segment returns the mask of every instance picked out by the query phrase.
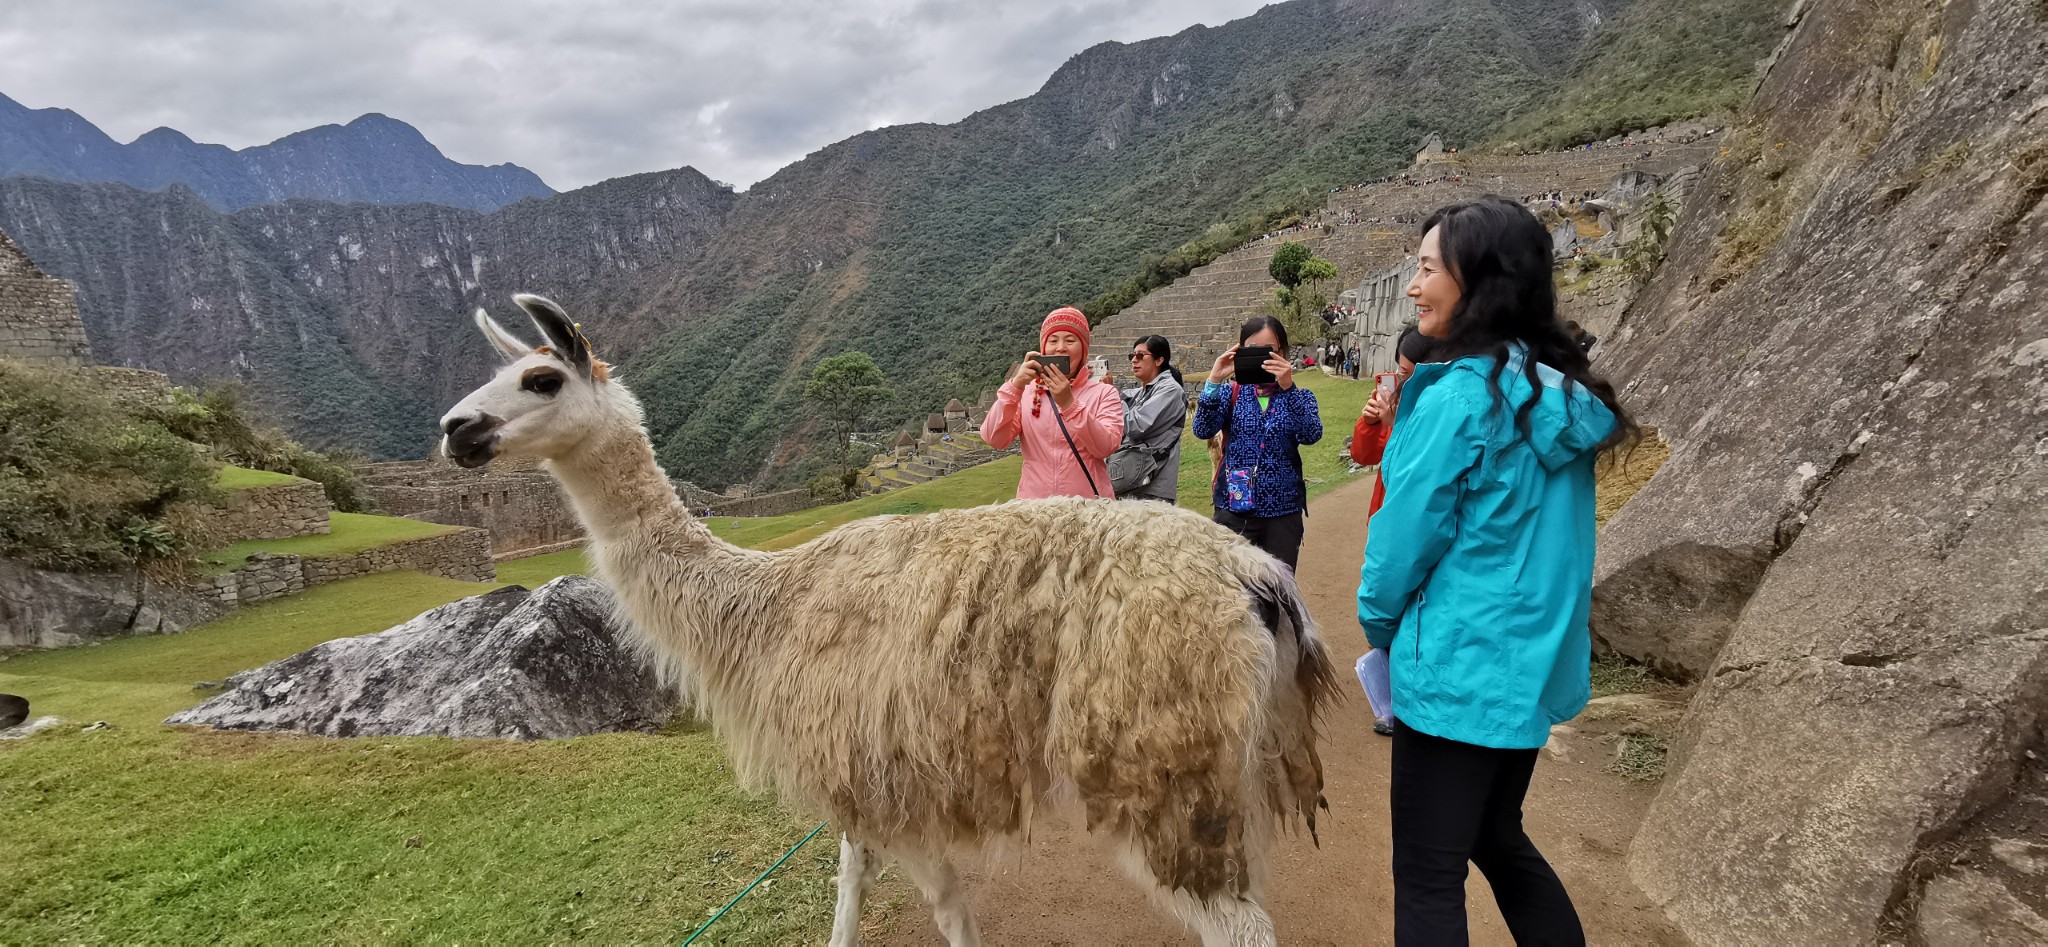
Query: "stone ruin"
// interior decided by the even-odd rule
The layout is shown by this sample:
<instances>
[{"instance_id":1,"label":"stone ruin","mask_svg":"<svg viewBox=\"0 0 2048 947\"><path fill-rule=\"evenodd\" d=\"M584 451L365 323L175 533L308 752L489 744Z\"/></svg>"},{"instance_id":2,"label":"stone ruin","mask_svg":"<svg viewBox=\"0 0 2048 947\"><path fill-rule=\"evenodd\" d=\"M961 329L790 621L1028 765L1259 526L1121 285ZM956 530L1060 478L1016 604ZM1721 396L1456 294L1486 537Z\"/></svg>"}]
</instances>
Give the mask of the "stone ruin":
<instances>
[{"instance_id":1,"label":"stone ruin","mask_svg":"<svg viewBox=\"0 0 2048 947\"><path fill-rule=\"evenodd\" d=\"M11 238L0 231L0 357L85 367L92 364L90 345L70 283L44 274Z\"/></svg>"},{"instance_id":2,"label":"stone ruin","mask_svg":"<svg viewBox=\"0 0 2048 947\"><path fill-rule=\"evenodd\" d=\"M927 415L914 434L909 428L898 432L887 453L878 453L860 473L860 489L866 493L881 493L927 481L1013 453L1014 449L997 452L979 439L978 430L989 408L994 404L996 393L993 388L984 390L973 409L957 397L949 399L940 411Z\"/></svg>"},{"instance_id":3,"label":"stone ruin","mask_svg":"<svg viewBox=\"0 0 2048 947\"><path fill-rule=\"evenodd\" d=\"M440 458L438 446L433 459L365 464L356 469L378 509L388 515L486 530L492 556L499 558L539 554L580 545L585 537L580 523L552 477L531 462L501 461L482 469L464 469Z\"/></svg>"}]
</instances>

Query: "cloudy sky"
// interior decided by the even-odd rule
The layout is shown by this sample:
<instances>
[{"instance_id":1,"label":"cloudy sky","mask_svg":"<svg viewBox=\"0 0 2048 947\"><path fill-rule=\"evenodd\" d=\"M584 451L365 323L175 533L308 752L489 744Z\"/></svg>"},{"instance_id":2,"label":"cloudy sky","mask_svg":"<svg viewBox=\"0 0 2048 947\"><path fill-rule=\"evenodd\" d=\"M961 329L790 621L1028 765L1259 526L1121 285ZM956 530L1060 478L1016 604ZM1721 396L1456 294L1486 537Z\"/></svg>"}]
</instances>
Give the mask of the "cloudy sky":
<instances>
[{"instance_id":1,"label":"cloudy sky","mask_svg":"<svg viewBox=\"0 0 2048 947\"><path fill-rule=\"evenodd\" d=\"M688 165L742 188L824 145L873 127L910 122L952 122L980 109L1031 94L1064 60L1092 44L1172 34L1198 22L1212 26L1256 12L1263 0L1066 0L990 3L926 0L458 0L5 0L0 3L0 92L30 107L70 107L122 142L160 125L237 149L374 110L408 121L457 161L486 164L513 161L562 190L624 174Z\"/></svg>"}]
</instances>

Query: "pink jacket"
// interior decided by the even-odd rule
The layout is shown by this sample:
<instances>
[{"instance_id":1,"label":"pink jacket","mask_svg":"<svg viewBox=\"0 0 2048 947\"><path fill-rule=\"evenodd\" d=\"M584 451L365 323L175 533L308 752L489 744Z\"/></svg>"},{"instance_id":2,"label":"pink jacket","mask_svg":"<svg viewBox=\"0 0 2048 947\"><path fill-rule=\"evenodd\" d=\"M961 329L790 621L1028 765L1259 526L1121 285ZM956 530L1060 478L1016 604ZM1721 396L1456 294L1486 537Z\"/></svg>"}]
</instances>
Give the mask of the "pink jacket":
<instances>
[{"instance_id":1,"label":"pink jacket","mask_svg":"<svg viewBox=\"0 0 2048 947\"><path fill-rule=\"evenodd\" d=\"M999 390L979 432L983 440L997 449L1006 449L1022 435L1023 469L1016 497L1023 499L1063 496L1113 496L1105 459L1119 447L1123 438L1123 405L1117 389L1086 375L1074 385L1072 405L1063 413L1066 429L1092 476L1097 492L1091 493L1089 483L1074 459L1055 417L1056 404L1035 385L1026 385L1022 391L1006 382ZM1043 400L1038 417L1032 417L1030 400L1035 397Z\"/></svg>"}]
</instances>

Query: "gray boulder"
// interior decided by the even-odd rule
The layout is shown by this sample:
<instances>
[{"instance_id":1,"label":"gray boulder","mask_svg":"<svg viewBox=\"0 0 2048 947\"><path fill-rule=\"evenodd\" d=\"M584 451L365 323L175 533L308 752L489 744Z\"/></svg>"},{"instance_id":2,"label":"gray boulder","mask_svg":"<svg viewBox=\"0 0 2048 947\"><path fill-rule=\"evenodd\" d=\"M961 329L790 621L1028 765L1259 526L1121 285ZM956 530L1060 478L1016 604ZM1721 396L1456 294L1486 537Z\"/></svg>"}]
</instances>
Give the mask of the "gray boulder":
<instances>
[{"instance_id":1,"label":"gray boulder","mask_svg":"<svg viewBox=\"0 0 2048 947\"><path fill-rule=\"evenodd\" d=\"M623 730L652 731L667 721L677 707L676 697L637 656L622 645L618 627L611 621L612 597L597 581L568 575L531 592L515 585L434 609L379 634L330 641L267 666L232 676L225 693L169 718L166 723L261 731L294 731L333 737L421 735L481 738L544 739Z\"/></svg>"},{"instance_id":2,"label":"gray boulder","mask_svg":"<svg viewBox=\"0 0 2048 947\"><path fill-rule=\"evenodd\" d=\"M1943 870L1976 846L2044 837L2048 823L2025 776L2048 740L2048 226L2048 57L2038 5L1813 4L1679 223L1665 267L1608 339L1626 402L1673 443L1672 459L1606 527L1596 575L1594 631L1604 646L1698 679L1665 782L1631 844L1632 877L1696 943L1858 944L1887 939L2034 930L2043 904L2021 883ZM1869 55L1869 36L1940 57Z\"/></svg>"}]
</instances>

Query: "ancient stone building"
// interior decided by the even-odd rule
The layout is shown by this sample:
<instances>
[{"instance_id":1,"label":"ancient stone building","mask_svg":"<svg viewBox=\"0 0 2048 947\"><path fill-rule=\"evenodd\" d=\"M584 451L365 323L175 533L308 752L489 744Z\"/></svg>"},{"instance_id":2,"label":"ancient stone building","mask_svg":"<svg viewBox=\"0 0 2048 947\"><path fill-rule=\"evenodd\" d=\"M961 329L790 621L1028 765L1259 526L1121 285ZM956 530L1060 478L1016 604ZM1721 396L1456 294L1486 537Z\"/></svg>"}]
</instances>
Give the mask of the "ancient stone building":
<instances>
[{"instance_id":1,"label":"ancient stone building","mask_svg":"<svg viewBox=\"0 0 2048 947\"><path fill-rule=\"evenodd\" d=\"M91 364L91 350L70 283L44 274L6 233L0 233L0 356L83 366Z\"/></svg>"},{"instance_id":2,"label":"ancient stone building","mask_svg":"<svg viewBox=\"0 0 2048 947\"><path fill-rule=\"evenodd\" d=\"M472 470L435 460L365 464L357 469L381 513L432 522L481 528L489 532L491 553L496 557L544 552L582 543L582 527L552 477L536 467L500 467Z\"/></svg>"}]
</instances>

